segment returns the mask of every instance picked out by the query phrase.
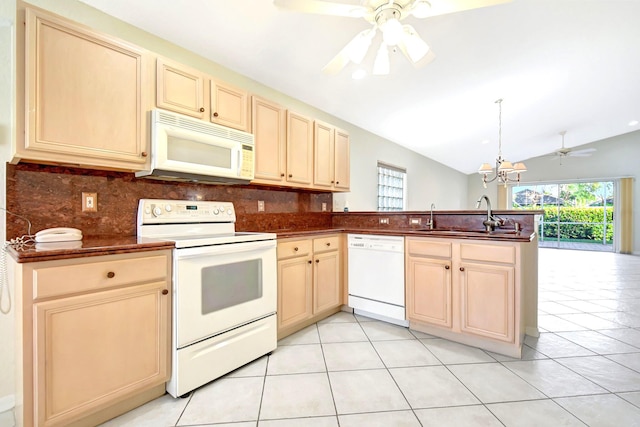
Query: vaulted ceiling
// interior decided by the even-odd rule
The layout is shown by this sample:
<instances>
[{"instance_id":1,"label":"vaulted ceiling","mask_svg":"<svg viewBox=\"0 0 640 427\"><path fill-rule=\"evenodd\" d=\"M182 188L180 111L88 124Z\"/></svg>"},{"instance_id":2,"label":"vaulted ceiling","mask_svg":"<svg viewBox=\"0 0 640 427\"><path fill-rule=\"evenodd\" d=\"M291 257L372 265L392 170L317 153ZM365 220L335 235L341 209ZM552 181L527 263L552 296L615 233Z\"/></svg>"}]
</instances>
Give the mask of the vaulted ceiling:
<instances>
[{"instance_id":1,"label":"vaulted ceiling","mask_svg":"<svg viewBox=\"0 0 640 427\"><path fill-rule=\"evenodd\" d=\"M640 119L640 0L517 0L499 5L422 19L409 17L402 22L411 24L436 55L435 61L415 69L400 52L391 53L390 74L385 76L370 75L381 35L377 35L361 66L368 74L362 80L354 80L351 75L357 66L351 63L337 75L325 75L321 70L356 34L370 27L364 19L292 12L276 8L270 0L80 0L87 4L192 51L263 84L464 173L474 173L482 162L493 162L498 152L498 107L495 101L502 97L502 155L513 162L550 153L560 147L560 132L566 130L565 145L573 147L640 129L628 123ZM358 0L333 0L354 5L360 4Z\"/></svg>"}]
</instances>

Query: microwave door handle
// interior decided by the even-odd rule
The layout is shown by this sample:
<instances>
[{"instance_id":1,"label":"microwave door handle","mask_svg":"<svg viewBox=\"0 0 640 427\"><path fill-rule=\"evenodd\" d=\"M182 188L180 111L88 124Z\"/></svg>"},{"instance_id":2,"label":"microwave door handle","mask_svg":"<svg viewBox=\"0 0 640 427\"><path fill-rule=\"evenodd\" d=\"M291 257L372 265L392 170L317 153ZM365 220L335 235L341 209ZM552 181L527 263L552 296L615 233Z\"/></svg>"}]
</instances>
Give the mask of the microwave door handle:
<instances>
[{"instance_id":1,"label":"microwave door handle","mask_svg":"<svg viewBox=\"0 0 640 427\"><path fill-rule=\"evenodd\" d=\"M237 151L237 160L236 173L238 177L241 175L241 171L242 165L241 161L242 149L241 149Z\"/></svg>"}]
</instances>

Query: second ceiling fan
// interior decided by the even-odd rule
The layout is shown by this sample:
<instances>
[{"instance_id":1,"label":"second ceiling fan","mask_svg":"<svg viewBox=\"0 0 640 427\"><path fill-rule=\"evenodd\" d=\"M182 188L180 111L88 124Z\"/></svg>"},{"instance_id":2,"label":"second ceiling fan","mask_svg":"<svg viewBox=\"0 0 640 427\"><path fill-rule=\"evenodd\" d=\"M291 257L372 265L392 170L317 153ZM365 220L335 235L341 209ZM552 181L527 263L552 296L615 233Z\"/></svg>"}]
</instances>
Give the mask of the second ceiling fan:
<instances>
[{"instance_id":1,"label":"second ceiling fan","mask_svg":"<svg viewBox=\"0 0 640 427\"><path fill-rule=\"evenodd\" d=\"M418 34L412 25L400 23L410 15L419 19L510 2L510 0L361 0L359 5L317 0L274 0L274 4L279 8L301 12L359 18L363 18L373 26L357 34L322 70L328 74L337 74L350 62L361 64L378 30L382 33L382 40L374 61L373 74L380 75L388 74L390 69L389 50L398 48L414 66L429 62L435 57L427 44Z\"/></svg>"}]
</instances>

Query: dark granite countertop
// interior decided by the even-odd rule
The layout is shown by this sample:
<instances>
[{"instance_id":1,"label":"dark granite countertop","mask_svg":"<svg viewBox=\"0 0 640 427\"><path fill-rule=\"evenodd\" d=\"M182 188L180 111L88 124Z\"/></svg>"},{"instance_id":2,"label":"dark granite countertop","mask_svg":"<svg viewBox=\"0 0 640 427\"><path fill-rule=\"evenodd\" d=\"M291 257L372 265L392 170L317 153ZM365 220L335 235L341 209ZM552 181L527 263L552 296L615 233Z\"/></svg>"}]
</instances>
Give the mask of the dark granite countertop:
<instances>
[{"instance_id":1,"label":"dark granite countertop","mask_svg":"<svg viewBox=\"0 0 640 427\"><path fill-rule=\"evenodd\" d=\"M174 243L170 241L159 241L133 236L85 236L81 241L41 243L30 243L18 246L14 245L8 246L7 251L18 263L34 262L65 259L146 251L165 249L173 249Z\"/></svg>"},{"instance_id":2,"label":"dark granite countertop","mask_svg":"<svg viewBox=\"0 0 640 427\"><path fill-rule=\"evenodd\" d=\"M310 229L292 230L277 230L271 231L277 234L278 238L314 237L312 236L334 233L339 233L368 234L423 237L456 239L473 240L505 241L516 242L529 242L534 238L535 233L514 232L513 230L498 230L494 232L486 232L482 230L473 231L463 230L434 230L412 229L402 229L338 228L308 228Z\"/></svg>"}]
</instances>

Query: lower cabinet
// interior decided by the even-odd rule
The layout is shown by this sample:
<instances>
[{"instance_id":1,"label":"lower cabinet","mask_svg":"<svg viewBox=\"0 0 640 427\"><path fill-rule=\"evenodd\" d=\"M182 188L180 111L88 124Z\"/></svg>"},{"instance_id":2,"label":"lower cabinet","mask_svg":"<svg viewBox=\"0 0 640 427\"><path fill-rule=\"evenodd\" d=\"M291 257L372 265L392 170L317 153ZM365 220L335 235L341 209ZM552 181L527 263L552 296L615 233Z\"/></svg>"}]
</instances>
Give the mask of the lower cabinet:
<instances>
[{"instance_id":1,"label":"lower cabinet","mask_svg":"<svg viewBox=\"0 0 640 427\"><path fill-rule=\"evenodd\" d=\"M490 350L519 357L524 328L521 321L521 307L520 252L519 243L477 241L407 237L406 241L407 267L407 310L410 327L414 329Z\"/></svg>"},{"instance_id":2,"label":"lower cabinet","mask_svg":"<svg viewBox=\"0 0 640 427\"><path fill-rule=\"evenodd\" d=\"M170 367L171 251L156 251L20 264L16 266L16 277L22 290L23 315L19 322L22 326L22 377L24 405L22 415L24 425L46 426L94 425L163 394Z\"/></svg>"},{"instance_id":3,"label":"lower cabinet","mask_svg":"<svg viewBox=\"0 0 640 427\"><path fill-rule=\"evenodd\" d=\"M342 284L341 280L342 246L341 236L337 234L306 239L286 239L278 241L278 338L282 338L340 310L342 303Z\"/></svg>"}]
</instances>

